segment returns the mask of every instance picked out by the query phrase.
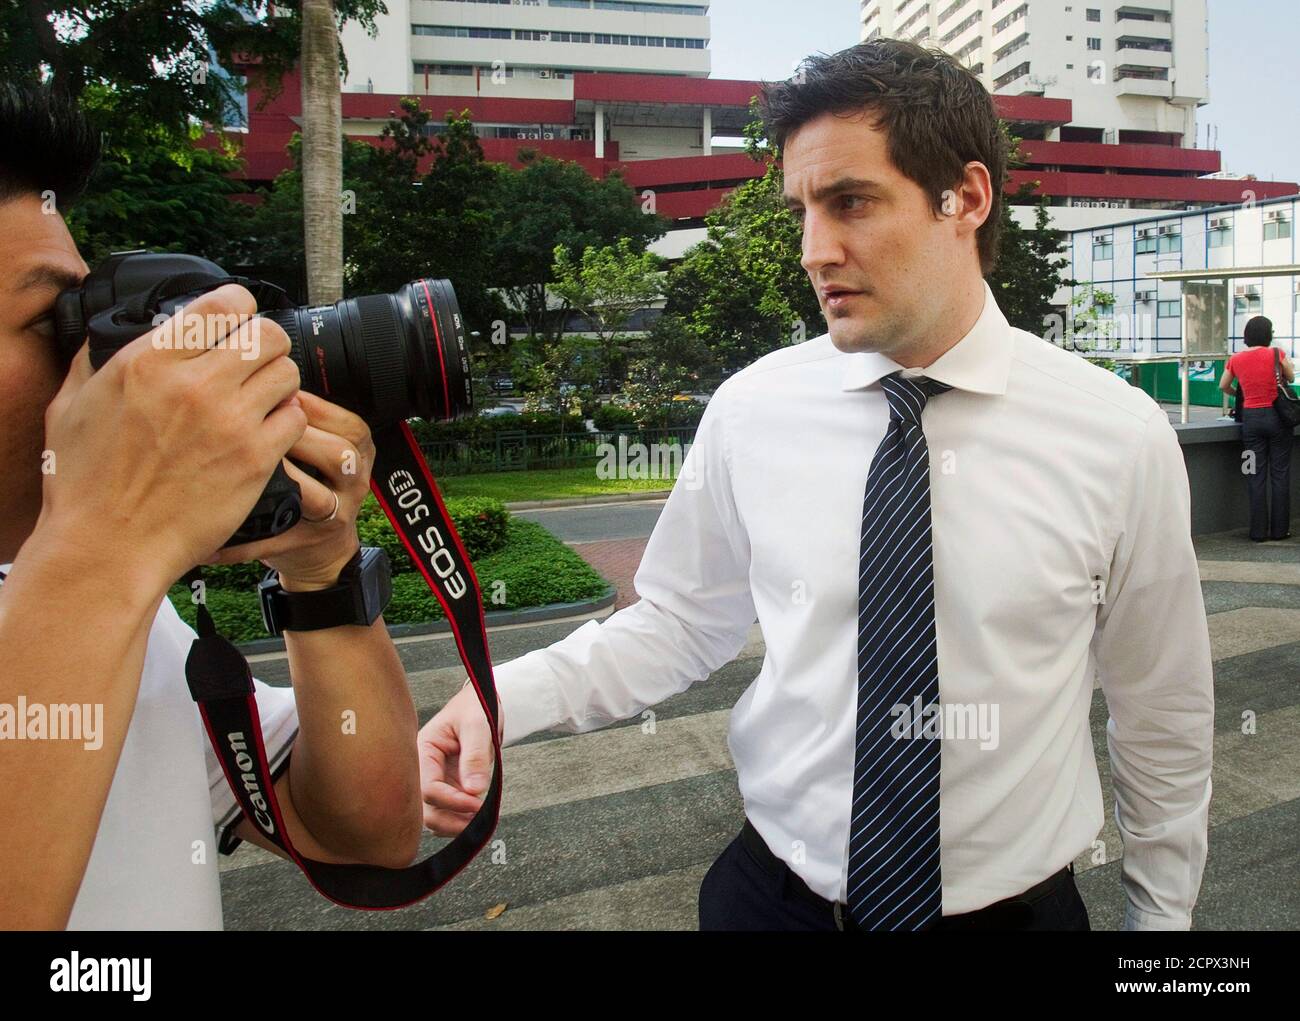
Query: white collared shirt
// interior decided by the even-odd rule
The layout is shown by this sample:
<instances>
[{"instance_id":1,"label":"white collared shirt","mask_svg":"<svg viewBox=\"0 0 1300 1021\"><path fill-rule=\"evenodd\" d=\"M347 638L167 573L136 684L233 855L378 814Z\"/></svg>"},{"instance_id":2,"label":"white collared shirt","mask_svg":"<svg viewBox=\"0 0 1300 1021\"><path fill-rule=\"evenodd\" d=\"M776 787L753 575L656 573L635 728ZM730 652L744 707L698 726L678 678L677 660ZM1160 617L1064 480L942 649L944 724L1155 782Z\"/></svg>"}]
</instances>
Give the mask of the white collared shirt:
<instances>
[{"instance_id":1,"label":"white collared shirt","mask_svg":"<svg viewBox=\"0 0 1300 1021\"><path fill-rule=\"evenodd\" d=\"M1007 323L986 283L983 312L970 333L920 373L955 387L931 399L922 418L930 459L935 607L940 701L986 728L965 738L945 729L941 753L941 859L944 915L968 912L1028 889L1092 848L1103 822L1103 803L1088 718L1097 673L1111 713L1108 734L1127 899L1126 928L1188 928L1206 857L1213 723L1212 655L1190 528L1188 481L1180 448L1167 416L1149 396L1114 375ZM633 581L641 600L551 646L496 667L508 743L545 728L579 733L627 718L705 678L735 657L757 618L767 647L762 669L731 712L729 743L747 815L768 844L819 896L845 901L856 722L858 571L865 479L889 420L880 377L901 368L878 352L842 353L825 335L767 355L725 381L712 398Z\"/></svg>"},{"instance_id":2,"label":"white collared shirt","mask_svg":"<svg viewBox=\"0 0 1300 1021\"><path fill-rule=\"evenodd\" d=\"M67 924L70 930L219 930L223 926L218 849L235 841L232 830L243 816L212 748L186 681L185 664L196 633L180 617L169 598L162 599L151 625L137 697L87 865ZM284 769L299 727L293 690L254 681L267 758L274 775ZM9 574L12 564L2 564L0 574ZM85 754L110 754L102 748Z\"/></svg>"}]
</instances>

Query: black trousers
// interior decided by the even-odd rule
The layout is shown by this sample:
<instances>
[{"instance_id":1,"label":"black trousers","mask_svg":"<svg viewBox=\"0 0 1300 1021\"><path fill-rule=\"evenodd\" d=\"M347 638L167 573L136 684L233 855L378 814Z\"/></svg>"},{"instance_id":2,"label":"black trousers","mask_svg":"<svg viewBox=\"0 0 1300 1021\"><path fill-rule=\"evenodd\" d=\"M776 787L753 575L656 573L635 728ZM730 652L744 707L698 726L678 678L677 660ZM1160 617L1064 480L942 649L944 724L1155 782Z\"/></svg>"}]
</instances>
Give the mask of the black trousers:
<instances>
[{"instance_id":1,"label":"black trousers","mask_svg":"<svg viewBox=\"0 0 1300 1021\"><path fill-rule=\"evenodd\" d=\"M1247 474L1250 508L1250 538L1258 540L1283 538L1290 530L1290 469L1294 431L1282 422L1276 410L1272 406L1259 408L1243 408L1241 425L1245 448L1254 453L1254 471ZM1266 486L1271 483L1271 504L1266 495Z\"/></svg>"},{"instance_id":2,"label":"black trousers","mask_svg":"<svg viewBox=\"0 0 1300 1021\"><path fill-rule=\"evenodd\" d=\"M774 856L756 855L739 835L724 850L705 875L699 894L699 924L701 931L835 931L839 929L832 906L815 895L783 862L773 867ZM986 930L1017 931L1090 930L1088 914L1071 873L1067 872L1031 900L1023 902L1003 902L991 909L943 918L934 928L942 930Z\"/></svg>"}]
</instances>

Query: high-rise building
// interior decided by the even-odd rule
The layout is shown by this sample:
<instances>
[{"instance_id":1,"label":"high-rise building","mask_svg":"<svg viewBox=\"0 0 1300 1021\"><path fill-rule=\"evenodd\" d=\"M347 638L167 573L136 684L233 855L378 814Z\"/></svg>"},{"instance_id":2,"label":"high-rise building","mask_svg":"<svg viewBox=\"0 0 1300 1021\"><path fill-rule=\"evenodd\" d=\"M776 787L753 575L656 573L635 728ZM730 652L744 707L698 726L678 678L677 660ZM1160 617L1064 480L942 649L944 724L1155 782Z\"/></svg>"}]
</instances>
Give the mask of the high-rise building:
<instances>
[{"instance_id":1,"label":"high-rise building","mask_svg":"<svg viewBox=\"0 0 1300 1021\"><path fill-rule=\"evenodd\" d=\"M415 96L434 114L436 131L447 111L469 111L487 159L518 164L521 150L577 162L596 177L619 169L643 202L674 223L669 236L654 245L656 253L673 259L704 236L703 218L731 188L763 171L743 153L740 141L759 83L710 79L710 4L616 0L388 0L373 37L352 22L344 26L342 44L347 63L342 100L343 129L350 138L371 139L378 136L402 96ZM300 122L300 93L292 76L274 97L265 97L254 84L242 146L249 181L268 182L289 164L284 148Z\"/></svg>"},{"instance_id":2,"label":"high-rise building","mask_svg":"<svg viewBox=\"0 0 1300 1021\"><path fill-rule=\"evenodd\" d=\"M1044 0L862 0L862 40L883 36L906 39L947 51L980 76L991 93L1002 95L1047 95L1072 101L1074 121L1051 140L1154 143L1193 147L1197 141L1196 109L1208 101L1208 45L1206 0L1082 0L1072 3Z\"/></svg>"},{"instance_id":3,"label":"high-rise building","mask_svg":"<svg viewBox=\"0 0 1300 1021\"><path fill-rule=\"evenodd\" d=\"M350 23L341 36L348 66L342 99L343 131L358 140L376 138L403 96L416 96L439 123L448 111L469 111L487 159L518 165L521 150L577 162L596 177L618 169L641 199L674 223L654 251L672 259L704 236L703 219L733 187L763 171L743 153L739 142L760 82L710 78L710 4L603 0L389 0L373 37ZM1009 191L1031 181L1049 201L1054 226L1071 230L1134 217L1132 210L1179 209L1238 202L1247 188L1259 199L1296 194L1295 183L1227 179L1215 150L1190 148L1196 132L1179 119L1172 99L1126 91L1171 83L1125 77L1107 92L1069 94L1061 80L1032 89L1032 78L1046 74L1046 63L1033 56L1030 73L993 91L996 111L1020 139L1024 165L1010 174ZM1146 0L1148 7L1074 7L1045 0L1008 0L962 0L945 4L872 0L864 5L864 32L873 36L888 23L925 41L940 27L961 48L986 42L980 26L991 27L999 50L1033 26L1035 46L1047 46L1049 12L1090 25L1146 24L1149 38L1182 36L1182 20L1157 20L1174 6L1170 0ZM249 181L268 182L289 165L285 147L300 123L300 91L292 77L269 99L254 84L242 146ZM1123 124L1104 112L1112 101L1124 115L1145 103L1169 108ZM1031 206L1011 210L1021 223L1033 223ZM1016 67L1031 50L1022 44L1013 56ZM1186 2L1203 10L1205 0L1177 0L1180 12Z\"/></svg>"},{"instance_id":4,"label":"high-rise building","mask_svg":"<svg viewBox=\"0 0 1300 1021\"><path fill-rule=\"evenodd\" d=\"M567 100L574 71L682 75L707 78L710 70L708 3L644 2L628 0L386 0L388 13L379 17L375 38L355 24L346 25L341 36L350 69L345 90L402 94L467 95L486 78L496 97Z\"/></svg>"},{"instance_id":5,"label":"high-rise building","mask_svg":"<svg viewBox=\"0 0 1300 1021\"><path fill-rule=\"evenodd\" d=\"M1220 152L1198 146L1197 109L1209 100L1206 0L1081 0L861 0L861 39L899 38L946 51L979 76L1001 110L1007 103L1057 104L1064 116L1013 125L1025 165L1012 179L1039 181L1037 193L1047 198L1054 227L1074 229L1132 218L1132 210L1201 208L1232 201L1247 189L1264 198L1296 193L1290 182L1268 182L1222 173ZM1026 223L1028 208L1013 210Z\"/></svg>"},{"instance_id":6,"label":"high-rise building","mask_svg":"<svg viewBox=\"0 0 1300 1021\"><path fill-rule=\"evenodd\" d=\"M585 144L594 159L642 160L691 155L711 155L715 130L739 132L741 125L719 110L727 124L716 124L706 98L683 106L657 102L655 83L640 89L633 82L647 75L690 86L708 78L710 69L708 4L603 0L391 0L373 38L357 25L346 25L341 39L349 68L343 92L466 98L491 102L492 111L469 105L481 138ZM582 96L574 78L592 74L604 75L624 101L602 104L600 95ZM360 117L345 121L345 131L358 135L378 133L383 123ZM574 157L582 150L545 149L547 155ZM561 115L559 104L575 104L572 112Z\"/></svg>"}]
</instances>

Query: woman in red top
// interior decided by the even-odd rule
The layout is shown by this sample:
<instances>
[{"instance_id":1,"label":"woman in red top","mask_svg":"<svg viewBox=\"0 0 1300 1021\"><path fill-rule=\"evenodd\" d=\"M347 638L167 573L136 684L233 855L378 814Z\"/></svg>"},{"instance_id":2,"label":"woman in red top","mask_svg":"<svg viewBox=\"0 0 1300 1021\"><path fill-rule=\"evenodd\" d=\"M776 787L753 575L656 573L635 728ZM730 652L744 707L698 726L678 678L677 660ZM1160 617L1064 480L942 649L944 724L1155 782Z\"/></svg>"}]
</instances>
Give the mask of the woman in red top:
<instances>
[{"instance_id":1,"label":"woman in red top","mask_svg":"<svg viewBox=\"0 0 1300 1021\"><path fill-rule=\"evenodd\" d=\"M1229 357L1219 386L1225 393L1232 394L1236 384L1240 384L1242 399L1242 433L1245 446L1253 455L1246 468L1250 505L1250 538L1256 542L1289 538L1290 512L1289 502L1291 453L1294 429L1283 424L1273 404L1277 396L1277 375L1288 382L1294 382L1295 372L1291 361L1282 351L1270 347L1273 335L1271 320L1257 315L1247 322L1243 333L1248 348ZM1264 490L1271 479L1271 529L1268 499Z\"/></svg>"}]
</instances>

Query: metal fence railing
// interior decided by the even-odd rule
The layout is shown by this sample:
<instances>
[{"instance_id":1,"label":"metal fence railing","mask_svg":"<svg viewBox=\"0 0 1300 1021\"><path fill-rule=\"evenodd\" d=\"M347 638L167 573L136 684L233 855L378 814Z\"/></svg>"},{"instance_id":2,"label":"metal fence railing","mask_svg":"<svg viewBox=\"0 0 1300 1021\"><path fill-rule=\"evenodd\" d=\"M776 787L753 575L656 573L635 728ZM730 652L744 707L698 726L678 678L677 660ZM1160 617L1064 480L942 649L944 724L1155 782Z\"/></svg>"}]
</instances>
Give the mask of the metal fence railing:
<instances>
[{"instance_id":1,"label":"metal fence railing","mask_svg":"<svg viewBox=\"0 0 1300 1021\"><path fill-rule=\"evenodd\" d=\"M594 470L603 465L631 465L634 473L644 465L660 473L649 477L673 477L664 471L677 471L696 432L695 425L662 429L626 430L590 432L575 431L562 434L530 434L521 430L500 431L489 437L472 440L438 440L421 442L422 451L435 475L454 475L550 468L591 466Z\"/></svg>"}]
</instances>

